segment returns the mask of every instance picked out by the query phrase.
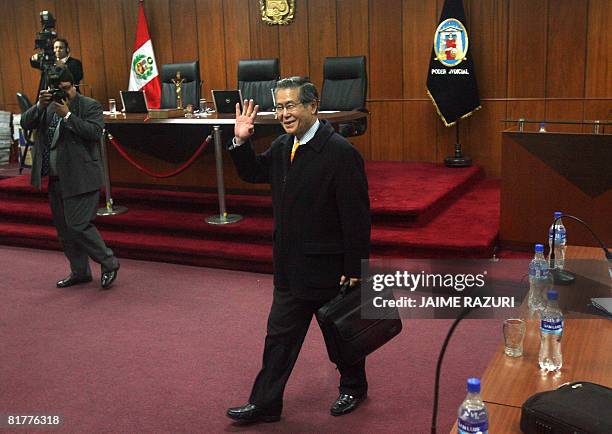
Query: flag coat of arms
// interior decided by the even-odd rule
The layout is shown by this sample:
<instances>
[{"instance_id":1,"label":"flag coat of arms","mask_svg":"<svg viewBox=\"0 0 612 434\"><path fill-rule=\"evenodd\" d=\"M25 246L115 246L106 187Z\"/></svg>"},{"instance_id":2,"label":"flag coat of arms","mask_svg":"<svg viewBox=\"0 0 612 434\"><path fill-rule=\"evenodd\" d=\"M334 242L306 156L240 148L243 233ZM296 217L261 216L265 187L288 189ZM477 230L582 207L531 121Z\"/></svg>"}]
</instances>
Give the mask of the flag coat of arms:
<instances>
[{"instance_id":1,"label":"flag coat of arms","mask_svg":"<svg viewBox=\"0 0 612 434\"><path fill-rule=\"evenodd\" d=\"M427 81L427 91L443 121L446 126L452 126L460 119L469 116L475 111L481 108L473 62L469 49L469 40L462 0L446 0L443 7L438 26L435 33Z\"/></svg>"},{"instance_id":2,"label":"flag coat of arms","mask_svg":"<svg viewBox=\"0 0 612 434\"><path fill-rule=\"evenodd\" d=\"M139 11L136 34L135 47L130 66L129 90L133 91L144 90L149 108L160 108L161 89L158 70L156 64L153 48L144 11L142 0L139 5Z\"/></svg>"}]
</instances>

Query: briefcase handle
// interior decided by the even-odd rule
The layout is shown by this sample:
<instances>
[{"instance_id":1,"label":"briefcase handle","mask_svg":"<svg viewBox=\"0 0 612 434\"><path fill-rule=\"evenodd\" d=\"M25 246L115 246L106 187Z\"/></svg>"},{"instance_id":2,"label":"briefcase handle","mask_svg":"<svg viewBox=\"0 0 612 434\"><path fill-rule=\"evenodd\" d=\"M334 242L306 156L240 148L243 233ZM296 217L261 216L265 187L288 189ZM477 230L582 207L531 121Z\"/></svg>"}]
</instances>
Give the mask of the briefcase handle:
<instances>
[{"instance_id":1,"label":"briefcase handle","mask_svg":"<svg viewBox=\"0 0 612 434\"><path fill-rule=\"evenodd\" d=\"M359 288L360 284L359 281L354 287L350 287L350 279L348 279L341 285L340 286L340 294L343 298L349 291L351 291L355 290Z\"/></svg>"}]
</instances>

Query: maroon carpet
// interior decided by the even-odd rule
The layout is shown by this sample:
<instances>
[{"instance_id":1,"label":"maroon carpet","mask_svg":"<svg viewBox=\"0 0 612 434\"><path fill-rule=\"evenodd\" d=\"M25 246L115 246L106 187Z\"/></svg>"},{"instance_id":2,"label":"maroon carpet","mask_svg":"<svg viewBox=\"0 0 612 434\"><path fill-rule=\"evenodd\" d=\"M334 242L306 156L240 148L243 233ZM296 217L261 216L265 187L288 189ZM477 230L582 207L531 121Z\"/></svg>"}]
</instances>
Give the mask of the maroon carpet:
<instances>
[{"instance_id":1,"label":"maroon carpet","mask_svg":"<svg viewBox=\"0 0 612 434\"><path fill-rule=\"evenodd\" d=\"M99 291L97 281L75 289L56 289L53 282L67 274L67 263L61 253L0 246L2 285L0 293L0 414L61 414L65 419L62 432L238 432L429 433L436 357L450 320L405 320L403 333L367 360L371 397L354 413L337 419L328 414L328 407L337 395L337 373L325 355L324 343L316 325L312 327L286 391L283 418L279 423L239 427L224 416L226 407L245 403L261 359L265 322L271 300L272 277L268 275L125 260L113 291ZM501 326L496 320L466 320L460 325L448 350L442 378L439 432L449 432L464 394L465 378L480 375L501 338ZM99 278L99 270L94 268L94 278Z\"/></svg>"},{"instance_id":2,"label":"maroon carpet","mask_svg":"<svg viewBox=\"0 0 612 434\"><path fill-rule=\"evenodd\" d=\"M449 169L438 164L420 163L368 162L366 167L369 179L373 221L372 238L372 257L424 258L463 257L479 258L491 256L499 228L499 186L497 181L483 180L479 168ZM204 217L218 213L216 194L157 190L115 188L114 193L115 202L128 207L129 213L119 216L99 218L97 223L105 239L120 257L124 257L270 273L272 260L271 237L273 224L270 198L265 196L228 195L227 210L246 216L243 221L233 225L217 226L205 224ZM0 181L0 244L52 249L59 248L51 222L50 210L44 193L33 191L28 184L28 175Z\"/></svg>"}]
</instances>

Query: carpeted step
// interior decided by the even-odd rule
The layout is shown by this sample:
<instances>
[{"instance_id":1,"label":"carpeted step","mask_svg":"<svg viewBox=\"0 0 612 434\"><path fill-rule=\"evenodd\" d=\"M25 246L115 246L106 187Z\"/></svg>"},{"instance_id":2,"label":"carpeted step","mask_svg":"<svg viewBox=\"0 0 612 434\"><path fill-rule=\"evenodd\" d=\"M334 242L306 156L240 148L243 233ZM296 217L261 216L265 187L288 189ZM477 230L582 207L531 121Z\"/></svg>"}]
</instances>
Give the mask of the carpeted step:
<instances>
[{"instance_id":1,"label":"carpeted step","mask_svg":"<svg viewBox=\"0 0 612 434\"><path fill-rule=\"evenodd\" d=\"M220 241L190 237L177 237L166 235L144 236L138 233L122 232L101 229L100 232L107 243L119 257L150 260L183 264L269 273L272 269L272 245L245 244L240 242ZM5 223L0 223L0 244L61 250L55 230L52 226L31 225L24 223Z\"/></svg>"},{"instance_id":2,"label":"carpeted step","mask_svg":"<svg viewBox=\"0 0 612 434\"><path fill-rule=\"evenodd\" d=\"M475 167L449 169L442 165L431 163L377 162L366 162L366 170L368 175L372 217L374 222L383 221L387 224L399 225L403 227L424 225L449 206L483 177L482 169ZM218 197L216 193L175 191L158 189L130 188L113 188L113 198L116 204L131 207L145 205L155 208L197 212L205 209L218 212ZM271 215L271 197L264 195L228 195L226 197L226 209L231 213ZM44 197L44 193L33 190L29 185L29 176L25 175L0 181L0 197L6 198L17 197L21 200Z\"/></svg>"}]
</instances>

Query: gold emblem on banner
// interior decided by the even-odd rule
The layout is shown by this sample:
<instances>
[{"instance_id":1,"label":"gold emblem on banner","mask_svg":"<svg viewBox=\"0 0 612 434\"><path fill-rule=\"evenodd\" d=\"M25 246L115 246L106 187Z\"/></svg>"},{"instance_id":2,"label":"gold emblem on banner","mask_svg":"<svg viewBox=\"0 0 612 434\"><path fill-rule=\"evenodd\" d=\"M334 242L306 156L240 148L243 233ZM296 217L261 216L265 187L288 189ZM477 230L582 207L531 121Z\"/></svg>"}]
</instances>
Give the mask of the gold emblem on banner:
<instances>
[{"instance_id":1,"label":"gold emblem on banner","mask_svg":"<svg viewBox=\"0 0 612 434\"><path fill-rule=\"evenodd\" d=\"M286 25L292 22L294 18L295 8L295 0L259 0L262 18L264 22L270 25Z\"/></svg>"}]
</instances>

